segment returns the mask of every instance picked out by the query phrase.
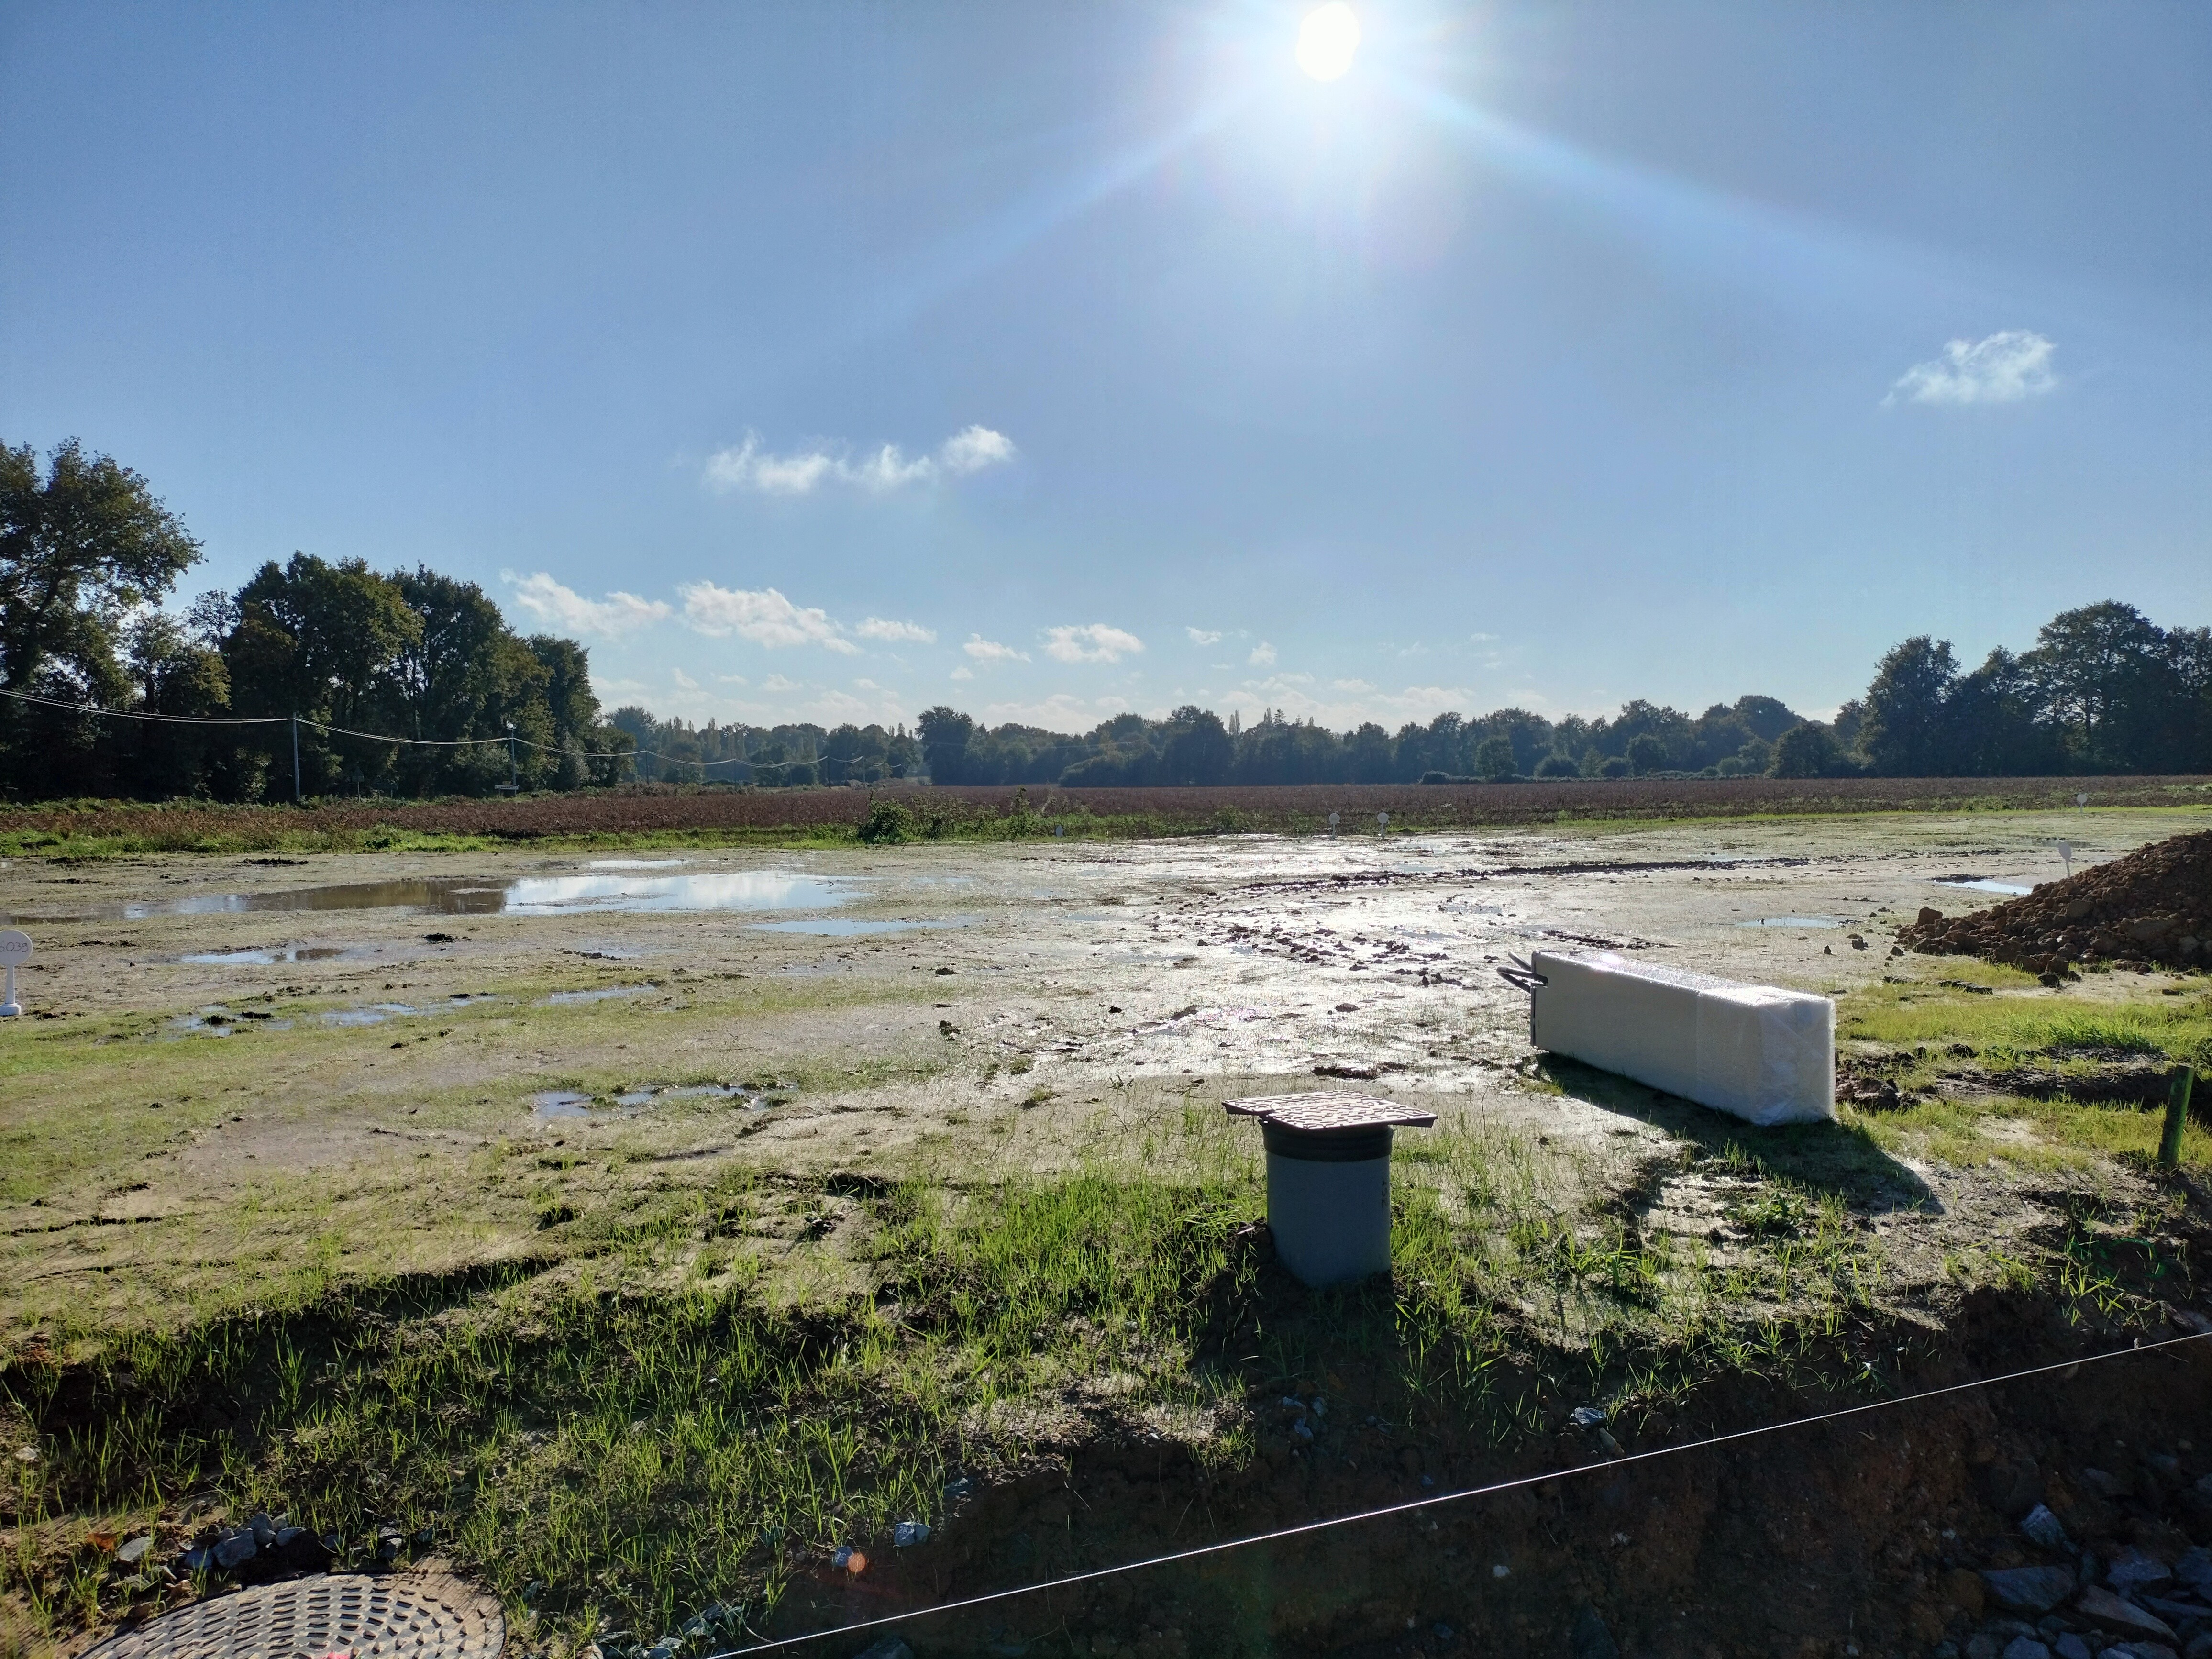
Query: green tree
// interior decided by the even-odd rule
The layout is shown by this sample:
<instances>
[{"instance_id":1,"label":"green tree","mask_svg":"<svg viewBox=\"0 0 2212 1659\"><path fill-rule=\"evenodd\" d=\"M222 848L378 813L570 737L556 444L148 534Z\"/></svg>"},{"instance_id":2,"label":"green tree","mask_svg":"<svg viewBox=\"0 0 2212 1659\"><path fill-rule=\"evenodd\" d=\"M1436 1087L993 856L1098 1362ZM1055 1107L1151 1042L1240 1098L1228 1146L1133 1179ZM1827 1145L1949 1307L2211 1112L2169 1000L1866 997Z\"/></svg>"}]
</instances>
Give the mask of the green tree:
<instances>
[{"instance_id":1,"label":"green tree","mask_svg":"<svg viewBox=\"0 0 2212 1659\"><path fill-rule=\"evenodd\" d=\"M1666 769L1668 758L1667 745L1656 734L1644 731L1632 738L1627 744L1625 757L1634 775L1644 776Z\"/></svg>"},{"instance_id":2,"label":"green tree","mask_svg":"<svg viewBox=\"0 0 2212 1659\"><path fill-rule=\"evenodd\" d=\"M398 586L356 559L334 565L297 552L285 566L266 562L238 593L239 621L223 647L234 705L241 714L263 716L294 715L360 732L404 732L406 726L406 684L410 665L421 650L422 623ZM325 734L303 726L299 736L306 791L320 794L348 781L381 788L396 772L393 745L361 738ZM289 735L279 729L269 740L278 772L289 769Z\"/></svg>"},{"instance_id":3,"label":"green tree","mask_svg":"<svg viewBox=\"0 0 2212 1659\"><path fill-rule=\"evenodd\" d=\"M1955 770L1957 761L1951 706L1959 672L1950 641L1936 641L1923 634L1905 641L1884 655L1866 695L1860 746L1875 772L1890 776L1940 776Z\"/></svg>"},{"instance_id":4,"label":"green tree","mask_svg":"<svg viewBox=\"0 0 2212 1659\"><path fill-rule=\"evenodd\" d=\"M32 447L0 447L0 690L112 707L127 699L131 685L118 653L125 617L137 608L157 603L200 556L199 546L137 473L70 440L52 451L43 469ZM0 752L7 791L32 795L71 791L112 776L100 750L112 737L94 720L10 700L0 710Z\"/></svg>"},{"instance_id":5,"label":"green tree","mask_svg":"<svg viewBox=\"0 0 2212 1659\"><path fill-rule=\"evenodd\" d=\"M1222 722L1213 713L1187 705L1174 711L1168 720L1172 732L1160 752L1161 781L1179 785L1211 785L1225 781L1235 757L1235 746Z\"/></svg>"},{"instance_id":6,"label":"green tree","mask_svg":"<svg viewBox=\"0 0 2212 1659\"><path fill-rule=\"evenodd\" d=\"M1784 732L1775 746L1770 775L1780 778L1802 779L1835 775L1843 770L1842 754L1830 730L1817 722L1805 721Z\"/></svg>"},{"instance_id":7,"label":"green tree","mask_svg":"<svg viewBox=\"0 0 2212 1659\"><path fill-rule=\"evenodd\" d=\"M1490 781L1510 781L1518 772L1512 740L1501 733L1486 738L1478 746L1474 758L1475 775Z\"/></svg>"},{"instance_id":8,"label":"green tree","mask_svg":"<svg viewBox=\"0 0 2212 1659\"><path fill-rule=\"evenodd\" d=\"M2043 701L2046 719L2060 732L2075 766L2091 771L2124 771L2154 768L2161 763L2155 739L2166 686L2164 633L2133 607L2114 600L2062 612L2039 629L2037 647L2021 659Z\"/></svg>"}]
</instances>

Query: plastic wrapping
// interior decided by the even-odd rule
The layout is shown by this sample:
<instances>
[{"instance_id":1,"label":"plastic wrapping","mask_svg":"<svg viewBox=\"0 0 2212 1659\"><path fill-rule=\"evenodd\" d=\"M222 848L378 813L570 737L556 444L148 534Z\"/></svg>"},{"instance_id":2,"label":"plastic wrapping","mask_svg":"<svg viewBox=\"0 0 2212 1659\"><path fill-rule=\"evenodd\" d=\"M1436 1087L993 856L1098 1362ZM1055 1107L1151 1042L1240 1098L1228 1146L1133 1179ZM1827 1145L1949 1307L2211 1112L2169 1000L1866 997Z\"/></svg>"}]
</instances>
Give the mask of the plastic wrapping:
<instances>
[{"instance_id":1,"label":"plastic wrapping","mask_svg":"<svg viewBox=\"0 0 2212 1659\"><path fill-rule=\"evenodd\" d=\"M1533 956L1531 1034L1534 1045L1761 1125L1826 1121L1834 1118L1834 1004L1826 998L1636 962L1609 952L1539 952Z\"/></svg>"}]
</instances>

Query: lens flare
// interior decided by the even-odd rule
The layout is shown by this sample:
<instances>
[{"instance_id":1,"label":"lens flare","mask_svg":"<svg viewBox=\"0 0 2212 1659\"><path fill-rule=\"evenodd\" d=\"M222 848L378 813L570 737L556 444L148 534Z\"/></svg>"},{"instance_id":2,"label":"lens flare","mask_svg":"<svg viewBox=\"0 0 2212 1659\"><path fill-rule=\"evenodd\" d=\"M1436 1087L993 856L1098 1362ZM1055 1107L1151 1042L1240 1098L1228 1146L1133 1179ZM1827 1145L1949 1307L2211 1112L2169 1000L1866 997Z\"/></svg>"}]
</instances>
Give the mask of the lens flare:
<instances>
[{"instance_id":1,"label":"lens flare","mask_svg":"<svg viewBox=\"0 0 2212 1659\"><path fill-rule=\"evenodd\" d=\"M1306 74L1316 81L1331 82L1341 77L1351 68L1361 40L1358 20L1352 7L1340 0L1333 0L1307 14L1301 25L1296 51L1297 61Z\"/></svg>"}]
</instances>

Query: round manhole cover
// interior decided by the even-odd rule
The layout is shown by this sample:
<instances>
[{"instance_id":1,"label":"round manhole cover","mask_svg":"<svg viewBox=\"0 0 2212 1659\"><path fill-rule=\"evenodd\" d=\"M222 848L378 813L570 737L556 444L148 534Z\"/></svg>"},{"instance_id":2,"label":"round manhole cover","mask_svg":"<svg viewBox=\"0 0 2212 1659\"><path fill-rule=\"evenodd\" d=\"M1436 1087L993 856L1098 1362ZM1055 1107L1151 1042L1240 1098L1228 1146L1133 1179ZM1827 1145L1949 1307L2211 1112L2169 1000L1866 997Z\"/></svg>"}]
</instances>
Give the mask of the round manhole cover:
<instances>
[{"instance_id":1,"label":"round manhole cover","mask_svg":"<svg viewBox=\"0 0 2212 1659\"><path fill-rule=\"evenodd\" d=\"M326 1659L326 1656L346 1655L357 1659L496 1659L504 1644L504 1621L496 1601L448 1574L433 1571L386 1577L335 1573L270 1584L203 1601L111 1639L89 1652L101 1659Z\"/></svg>"}]
</instances>

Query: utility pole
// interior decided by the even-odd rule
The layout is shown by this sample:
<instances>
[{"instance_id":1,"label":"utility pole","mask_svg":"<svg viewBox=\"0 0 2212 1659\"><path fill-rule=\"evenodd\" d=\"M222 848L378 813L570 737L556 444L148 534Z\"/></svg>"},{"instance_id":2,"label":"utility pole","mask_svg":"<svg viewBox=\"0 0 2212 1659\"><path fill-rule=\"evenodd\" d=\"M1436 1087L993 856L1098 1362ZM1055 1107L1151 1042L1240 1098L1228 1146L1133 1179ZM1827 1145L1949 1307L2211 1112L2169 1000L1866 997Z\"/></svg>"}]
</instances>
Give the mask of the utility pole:
<instances>
[{"instance_id":1,"label":"utility pole","mask_svg":"<svg viewBox=\"0 0 2212 1659\"><path fill-rule=\"evenodd\" d=\"M299 741L299 718L295 713L291 718L291 732L295 779L295 805L303 804L303 799Z\"/></svg>"},{"instance_id":2,"label":"utility pole","mask_svg":"<svg viewBox=\"0 0 2212 1659\"><path fill-rule=\"evenodd\" d=\"M512 720L506 723L510 756L510 783L505 788L505 793L519 793L519 776L516 765L515 728Z\"/></svg>"}]
</instances>

